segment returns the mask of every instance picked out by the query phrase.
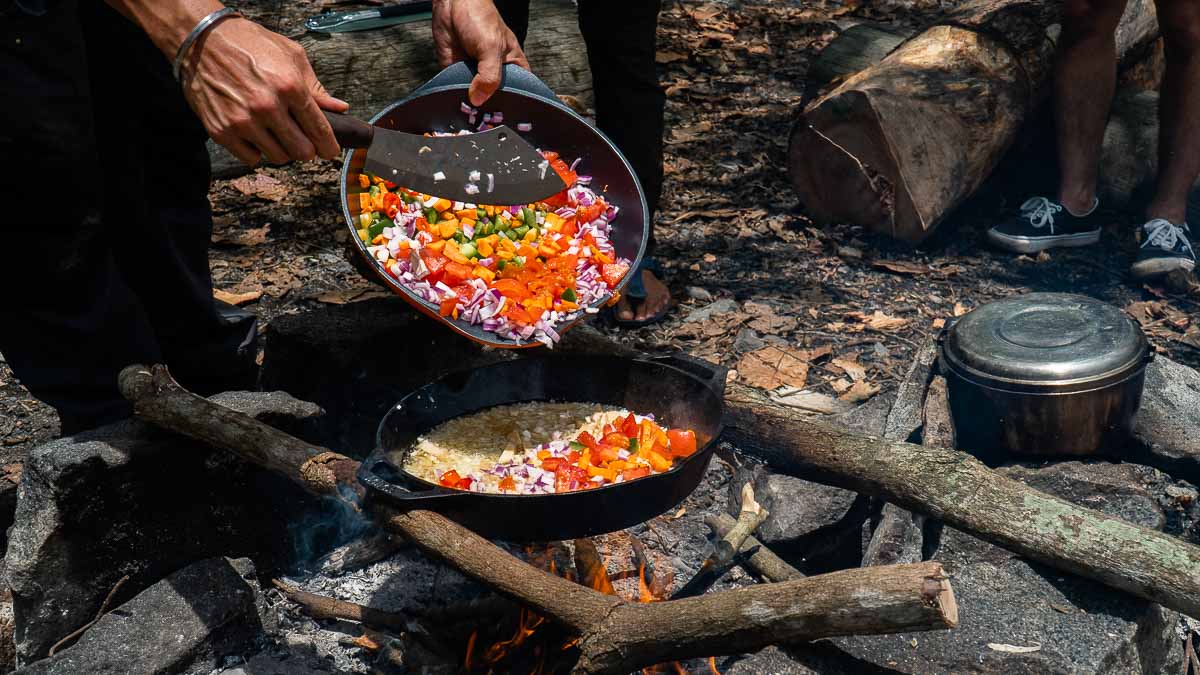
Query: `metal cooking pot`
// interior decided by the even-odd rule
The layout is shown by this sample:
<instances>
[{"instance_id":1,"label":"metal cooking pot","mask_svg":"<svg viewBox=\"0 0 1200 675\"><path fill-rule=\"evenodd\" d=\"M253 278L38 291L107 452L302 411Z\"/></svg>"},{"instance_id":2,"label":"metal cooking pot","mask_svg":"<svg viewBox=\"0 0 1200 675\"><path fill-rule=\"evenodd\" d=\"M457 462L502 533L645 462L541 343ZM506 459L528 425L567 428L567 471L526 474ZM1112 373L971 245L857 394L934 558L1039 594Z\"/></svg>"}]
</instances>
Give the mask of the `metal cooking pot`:
<instances>
[{"instance_id":1,"label":"metal cooking pot","mask_svg":"<svg viewBox=\"0 0 1200 675\"><path fill-rule=\"evenodd\" d=\"M1154 356L1138 324L1117 308L1084 296L1054 293L1034 293L985 304L955 321L940 335L940 368L946 377L958 442L962 448L1034 455L1087 455L1118 448L1128 435L1141 400L1145 369Z\"/></svg>"},{"instance_id":2,"label":"metal cooking pot","mask_svg":"<svg viewBox=\"0 0 1200 675\"><path fill-rule=\"evenodd\" d=\"M609 138L557 99L554 93L530 72L509 63L503 69L502 86L482 108L488 112L502 112L507 123L531 122L532 130L521 135L537 147L556 151L567 161L581 157L580 171L595 176L594 189L610 202L620 207L610 239L618 255L631 260L631 270L636 269L643 255L651 217L640 183L630 164ZM373 125L409 133L423 133L433 130L453 131L466 127L467 119L460 109L475 71L463 62L451 65L405 98L383 109L370 120ZM346 152L340 179L342 210L362 267L368 269L377 279L421 312L473 341L500 348L540 347L537 341L512 342L461 320L440 316L438 305L425 301L383 270L357 236L356 224L359 213L359 176L365 163L366 151L362 149ZM575 320L558 324L556 330L561 334L590 315L581 312ZM615 290L619 293L633 276L628 273Z\"/></svg>"}]
</instances>

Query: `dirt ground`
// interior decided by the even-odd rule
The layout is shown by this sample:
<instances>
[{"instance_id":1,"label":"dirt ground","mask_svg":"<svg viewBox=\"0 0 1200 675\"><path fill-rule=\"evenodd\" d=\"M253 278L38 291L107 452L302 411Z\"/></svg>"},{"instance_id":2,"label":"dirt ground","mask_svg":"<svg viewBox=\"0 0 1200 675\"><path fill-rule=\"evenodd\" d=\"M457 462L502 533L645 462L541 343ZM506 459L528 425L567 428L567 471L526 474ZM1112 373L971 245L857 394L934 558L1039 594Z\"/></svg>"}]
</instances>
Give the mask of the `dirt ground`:
<instances>
[{"instance_id":1,"label":"dirt ground","mask_svg":"<svg viewBox=\"0 0 1200 675\"><path fill-rule=\"evenodd\" d=\"M678 305L662 325L632 331L609 330L614 337L654 351L679 350L731 366L753 384L806 388L828 397L816 399L833 407L867 399L902 376L914 350L947 319L995 298L1039 290L1082 292L1127 309L1144 324L1156 349L1187 365L1200 366L1200 327L1195 320L1200 294L1194 282L1161 287L1133 285L1125 272L1133 254L1133 217L1116 215L1101 246L1020 258L987 248L983 234L1004 205L1026 197L988 188L964 207L927 243L915 250L850 226L814 227L790 188L785 171L786 137L804 94L805 73L811 60L836 33L836 22L857 18L898 19L885 2L847 5L749 0L739 3L667 2L660 22L660 80L667 91L666 186L658 219L659 257ZM353 269L342 252L349 233L339 211L335 163L319 162L260 170L248 177L214 182L210 193L216 217L212 256L213 282L269 323L274 317L326 303L353 302L379 291ZM23 391L0 362L0 460L7 461L58 432L53 412ZM313 0L285 4L269 0L241 3L248 12L286 34L323 3ZM931 1L928 15L904 14L903 21L919 23L938 9Z\"/></svg>"}]
</instances>

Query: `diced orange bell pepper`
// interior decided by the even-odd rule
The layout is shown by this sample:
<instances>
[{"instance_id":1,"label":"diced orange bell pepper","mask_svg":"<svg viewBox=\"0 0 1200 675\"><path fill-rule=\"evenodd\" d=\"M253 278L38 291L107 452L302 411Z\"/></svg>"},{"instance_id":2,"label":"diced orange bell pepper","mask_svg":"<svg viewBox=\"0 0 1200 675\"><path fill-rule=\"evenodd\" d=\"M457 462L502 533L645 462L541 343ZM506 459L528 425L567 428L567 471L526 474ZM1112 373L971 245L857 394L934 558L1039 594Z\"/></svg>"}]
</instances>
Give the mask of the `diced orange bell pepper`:
<instances>
[{"instance_id":1,"label":"diced orange bell pepper","mask_svg":"<svg viewBox=\"0 0 1200 675\"><path fill-rule=\"evenodd\" d=\"M444 220L438 223L439 233L444 239L450 239L459 230L459 222L455 220Z\"/></svg>"},{"instance_id":2,"label":"diced orange bell pepper","mask_svg":"<svg viewBox=\"0 0 1200 675\"><path fill-rule=\"evenodd\" d=\"M511 492L516 490L516 485L514 480L511 476L507 476L500 480L498 486L501 492Z\"/></svg>"},{"instance_id":3,"label":"diced orange bell pepper","mask_svg":"<svg viewBox=\"0 0 1200 675\"><path fill-rule=\"evenodd\" d=\"M672 465L672 460L663 456L656 452L650 449L643 449L638 451L638 456L647 460L656 472L664 472L669 470Z\"/></svg>"},{"instance_id":4,"label":"diced orange bell pepper","mask_svg":"<svg viewBox=\"0 0 1200 675\"><path fill-rule=\"evenodd\" d=\"M446 242L445 240L438 240L426 245L426 248L440 253L444 251Z\"/></svg>"},{"instance_id":5,"label":"diced orange bell pepper","mask_svg":"<svg viewBox=\"0 0 1200 675\"><path fill-rule=\"evenodd\" d=\"M514 302L508 303L509 307L504 310L503 314L516 323L528 325L534 323L533 317L525 310Z\"/></svg>"},{"instance_id":6,"label":"diced orange bell pepper","mask_svg":"<svg viewBox=\"0 0 1200 675\"><path fill-rule=\"evenodd\" d=\"M477 250L482 257L491 257L494 252L492 245L485 240L481 240L476 243Z\"/></svg>"},{"instance_id":7,"label":"diced orange bell pepper","mask_svg":"<svg viewBox=\"0 0 1200 675\"><path fill-rule=\"evenodd\" d=\"M462 209L454 212L455 217L461 220L465 219L476 220L478 215L476 209Z\"/></svg>"},{"instance_id":8,"label":"diced orange bell pepper","mask_svg":"<svg viewBox=\"0 0 1200 675\"><path fill-rule=\"evenodd\" d=\"M449 200L444 198L440 198L434 203L433 207L437 212L441 213L446 211L452 208L453 202Z\"/></svg>"},{"instance_id":9,"label":"diced orange bell pepper","mask_svg":"<svg viewBox=\"0 0 1200 675\"><path fill-rule=\"evenodd\" d=\"M372 204L371 195L367 192L359 192L359 203L361 212L368 213L372 212L374 208Z\"/></svg>"},{"instance_id":10,"label":"diced orange bell pepper","mask_svg":"<svg viewBox=\"0 0 1200 675\"><path fill-rule=\"evenodd\" d=\"M369 188L371 183L370 178L365 174L358 174L358 180L360 187L364 189L364 190Z\"/></svg>"},{"instance_id":11,"label":"diced orange bell pepper","mask_svg":"<svg viewBox=\"0 0 1200 675\"><path fill-rule=\"evenodd\" d=\"M606 482L612 482L616 480L617 471L614 469L603 468L594 466L585 466L589 477L601 476Z\"/></svg>"},{"instance_id":12,"label":"diced orange bell pepper","mask_svg":"<svg viewBox=\"0 0 1200 675\"><path fill-rule=\"evenodd\" d=\"M458 298L452 298L454 297L441 301L439 309L439 315L445 317L453 314L458 302Z\"/></svg>"},{"instance_id":13,"label":"diced orange bell pepper","mask_svg":"<svg viewBox=\"0 0 1200 675\"><path fill-rule=\"evenodd\" d=\"M537 458L540 460L544 460L552 455L549 450L542 450L537 453Z\"/></svg>"},{"instance_id":14,"label":"diced orange bell pepper","mask_svg":"<svg viewBox=\"0 0 1200 675\"><path fill-rule=\"evenodd\" d=\"M448 240L448 244L444 244L443 253L445 257L454 262L466 265L471 265L471 260L462 254L460 249L456 242Z\"/></svg>"},{"instance_id":15,"label":"diced orange bell pepper","mask_svg":"<svg viewBox=\"0 0 1200 675\"><path fill-rule=\"evenodd\" d=\"M643 419L639 426L638 433L638 439L639 447L644 447L648 448L653 447L657 436L657 425L648 419Z\"/></svg>"},{"instance_id":16,"label":"diced orange bell pepper","mask_svg":"<svg viewBox=\"0 0 1200 675\"><path fill-rule=\"evenodd\" d=\"M487 282L492 282L495 278L495 273L485 267L477 266L473 270L473 275L482 279Z\"/></svg>"},{"instance_id":17,"label":"diced orange bell pepper","mask_svg":"<svg viewBox=\"0 0 1200 675\"><path fill-rule=\"evenodd\" d=\"M595 461L602 464L620 459L618 453L619 449L610 445L605 444L603 445L598 445L595 450L591 451Z\"/></svg>"},{"instance_id":18,"label":"diced orange bell pepper","mask_svg":"<svg viewBox=\"0 0 1200 675\"><path fill-rule=\"evenodd\" d=\"M608 433L602 438L602 443L623 449L629 449L630 437L618 432L614 432L612 433Z\"/></svg>"},{"instance_id":19,"label":"diced orange bell pepper","mask_svg":"<svg viewBox=\"0 0 1200 675\"><path fill-rule=\"evenodd\" d=\"M564 459L559 457L548 457L542 461L542 470L556 472L562 465L566 463Z\"/></svg>"}]
</instances>

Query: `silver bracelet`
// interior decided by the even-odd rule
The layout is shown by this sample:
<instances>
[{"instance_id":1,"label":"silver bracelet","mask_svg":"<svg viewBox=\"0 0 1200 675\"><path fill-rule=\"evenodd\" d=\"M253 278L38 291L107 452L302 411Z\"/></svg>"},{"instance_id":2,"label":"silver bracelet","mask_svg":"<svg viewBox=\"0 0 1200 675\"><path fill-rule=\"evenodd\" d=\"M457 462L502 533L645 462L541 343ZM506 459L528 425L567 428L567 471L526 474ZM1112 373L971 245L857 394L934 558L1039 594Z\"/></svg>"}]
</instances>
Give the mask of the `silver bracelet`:
<instances>
[{"instance_id":1,"label":"silver bracelet","mask_svg":"<svg viewBox=\"0 0 1200 675\"><path fill-rule=\"evenodd\" d=\"M180 72L183 59L191 45L206 31L216 23L227 16L241 16L238 12L231 8L225 7L209 14L200 20L179 46L173 65L173 73L176 80L180 80Z\"/></svg>"}]
</instances>

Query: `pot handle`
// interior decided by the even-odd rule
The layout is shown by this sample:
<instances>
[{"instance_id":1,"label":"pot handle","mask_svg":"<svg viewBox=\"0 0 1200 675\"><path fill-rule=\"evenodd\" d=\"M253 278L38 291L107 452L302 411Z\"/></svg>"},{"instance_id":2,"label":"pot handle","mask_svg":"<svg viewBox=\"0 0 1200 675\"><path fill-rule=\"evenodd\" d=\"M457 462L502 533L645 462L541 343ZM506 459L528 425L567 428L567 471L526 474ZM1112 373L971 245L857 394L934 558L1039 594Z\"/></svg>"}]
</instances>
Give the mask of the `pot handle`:
<instances>
[{"instance_id":1,"label":"pot handle","mask_svg":"<svg viewBox=\"0 0 1200 675\"><path fill-rule=\"evenodd\" d=\"M435 499L441 502L452 499L460 499L471 496L470 492L437 486L423 489L412 489L405 486L416 483L406 473L384 458L377 457L368 460L361 465L357 476L360 482L371 490L385 495L393 500L401 502L409 502L411 508L416 508L419 502Z\"/></svg>"},{"instance_id":2,"label":"pot handle","mask_svg":"<svg viewBox=\"0 0 1200 675\"><path fill-rule=\"evenodd\" d=\"M501 88L519 91L546 99L555 104L559 104L557 97L551 89L531 72L514 64L505 64L502 69ZM475 63L460 61L449 66L412 92L411 96L416 96L433 89L454 86L468 86L476 74Z\"/></svg>"},{"instance_id":3,"label":"pot handle","mask_svg":"<svg viewBox=\"0 0 1200 675\"><path fill-rule=\"evenodd\" d=\"M671 354L651 357L651 361L670 366L682 371L700 380L720 397L724 398L728 368L681 353L673 353Z\"/></svg>"}]
</instances>

